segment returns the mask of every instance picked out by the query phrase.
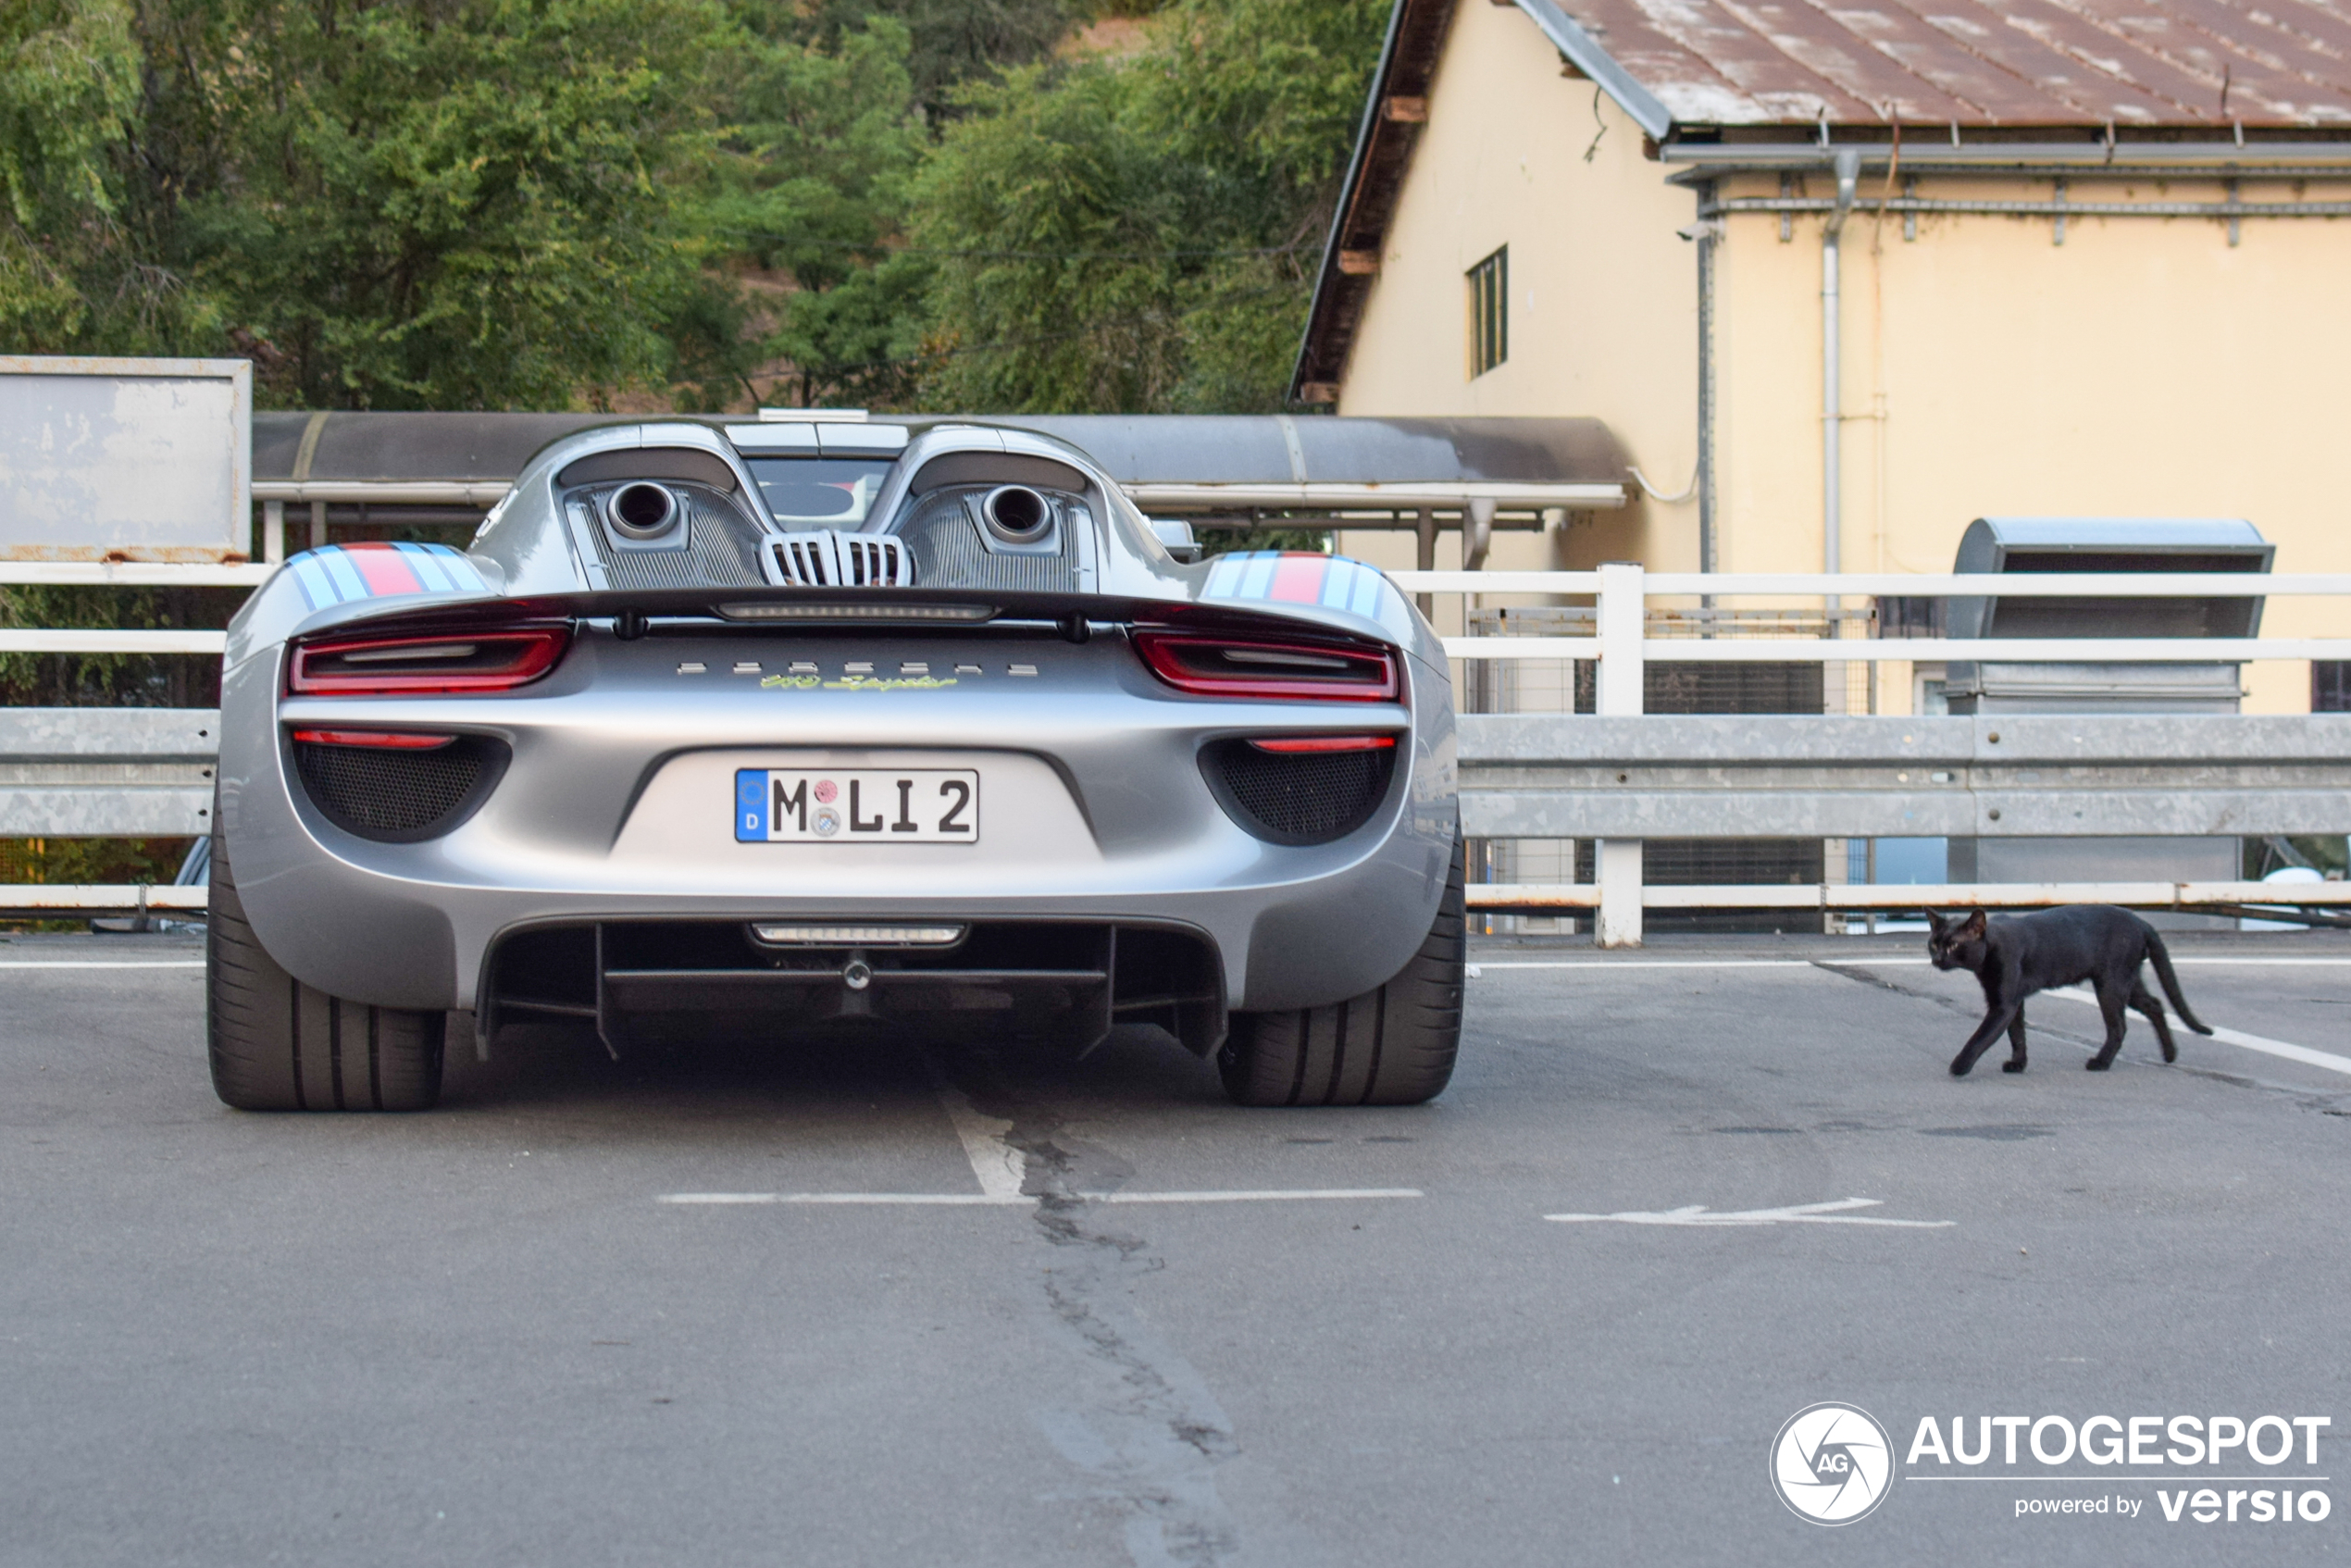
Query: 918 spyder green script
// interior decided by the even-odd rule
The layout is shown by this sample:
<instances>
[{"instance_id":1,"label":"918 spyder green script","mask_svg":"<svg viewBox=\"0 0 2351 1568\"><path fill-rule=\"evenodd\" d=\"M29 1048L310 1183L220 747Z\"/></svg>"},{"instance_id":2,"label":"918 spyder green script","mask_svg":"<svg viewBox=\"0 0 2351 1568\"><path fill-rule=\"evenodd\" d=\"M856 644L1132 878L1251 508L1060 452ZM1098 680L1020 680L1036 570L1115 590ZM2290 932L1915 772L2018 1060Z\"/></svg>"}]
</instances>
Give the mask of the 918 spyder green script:
<instances>
[{"instance_id":1,"label":"918 spyder green script","mask_svg":"<svg viewBox=\"0 0 2351 1568\"><path fill-rule=\"evenodd\" d=\"M978 835L978 778L976 771L945 769L804 771L739 769L736 774L735 838L741 842L976 842Z\"/></svg>"}]
</instances>

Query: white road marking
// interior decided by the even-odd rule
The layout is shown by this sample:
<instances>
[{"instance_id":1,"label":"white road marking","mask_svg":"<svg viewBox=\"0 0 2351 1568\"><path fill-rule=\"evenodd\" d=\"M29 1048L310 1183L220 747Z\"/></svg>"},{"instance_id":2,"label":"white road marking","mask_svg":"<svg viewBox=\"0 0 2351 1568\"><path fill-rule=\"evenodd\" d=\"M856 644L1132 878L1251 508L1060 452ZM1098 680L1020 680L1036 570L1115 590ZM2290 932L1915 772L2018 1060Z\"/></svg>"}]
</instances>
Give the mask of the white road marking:
<instances>
[{"instance_id":1,"label":"white road marking","mask_svg":"<svg viewBox=\"0 0 2351 1568\"><path fill-rule=\"evenodd\" d=\"M1023 1202L1026 1171L1025 1153L1004 1140L1013 1125L1009 1120L986 1115L976 1109L965 1095L946 1078L934 1062L927 1058L939 1098L963 1146L986 1201L993 1202Z\"/></svg>"},{"instance_id":2,"label":"white road marking","mask_svg":"<svg viewBox=\"0 0 2351 1568\"><path fill-rule=\"evenodd\" d=\"M671 1205L734 1206L790 1204L895 1206L1034 1206L1042 1200L1031 1195L862 1193L690 1192L658 1195L654 1201ZM1359 1189L1257 1189L1074 1193L1070 1197L1086 1201L1112 1203L1173 1203L1341 1200L1418 1199L1425 1194L1413 1188L1362 1188Z\"/></svg>"},{"instance_id":3,"label":"white road marking","mask_svg":"<svg viewBox=\"0 0 2351 1568\"><path fill-rule=\"evenodd\" d=\"M82 969L102 970L123 969L201 969L205 967L205 960L112 960L92 961L58 960L0 960L0 969Z\"/></svg>"},{"instance_id":4,"label":"white road marking","mask_svg":"<svg viewBox=\"0 0 2351 1568\"><path fill-rule=\"evenodd\" d=\"M1526 961L1482 961L1467 965L1473 977L1486 969L1551 970L1583 968L1606 969L1635 968L1713 968L1815 967L1810 960L1695 960L1621 959L1613 960Z\"/></svg>"},{"instance_id":5,"label":"white road marking","mask_svg":"<svg viewBox=\"0 0 2351 1568\"><path fill-rule=\"evenodd\" d=\"M2351 1076L2351 1058L2216 1026L2210 1038L2247 1049ZM2058 997L2096 1007L2096 995L2071 988L2042 992L2036 995ZM2186 1034L2187 1026L2167 1008L2167 1014L2176 1030Z\"/></svg>"},{"instance_id":6,"label":"white road marking","mask_svg":"<svg viewBox=\"0 0 2351 1568\"><path fill-rule=\"evenodd\" d=\"M1915 1228L1938 1228L1955 1226L1956 1222L1907 1220L1858 1215L1837 1212L1881 1205L1882 1201L1849 1198L1826 1202L1727 1213L1712 1213L1705 1205L1692 1205L1672 1211L1547 1214L1544 1219L1556 1222L1611 1222L1651 1226L1704 1227L1716 1226L1756 1226L1784 1224L1839 1224Z\"/></svg>"},{"instance_id":7,"label":"white road marking","mask_svg":"<svg viewBox=\"0 0 2351 1568\"><path fill-rule=\"evenodd\" d=\"M1033 1206L1036 1200L1016 1194L1008 1197L981 1194L861 1193L691 1192L658 1195L655 1202L676 1205L772 1205L780 1204L923 1206Z\"/></svg>"},{"instance_id":8,"label":"white road marking","mask_svg":"<svg viewBox=\"0 0 2351 1568\"><path fill-rule=\"evenodd\" d=\"M1080 1193L1073 1195L1088 1201L1113 1203L1166 1203L1342 1200L1421 1199L1424 1194L1420 1188L1285 1189L1166 1191L1115 1191L1105 1193Z\"/></svg>"}]
</instances>

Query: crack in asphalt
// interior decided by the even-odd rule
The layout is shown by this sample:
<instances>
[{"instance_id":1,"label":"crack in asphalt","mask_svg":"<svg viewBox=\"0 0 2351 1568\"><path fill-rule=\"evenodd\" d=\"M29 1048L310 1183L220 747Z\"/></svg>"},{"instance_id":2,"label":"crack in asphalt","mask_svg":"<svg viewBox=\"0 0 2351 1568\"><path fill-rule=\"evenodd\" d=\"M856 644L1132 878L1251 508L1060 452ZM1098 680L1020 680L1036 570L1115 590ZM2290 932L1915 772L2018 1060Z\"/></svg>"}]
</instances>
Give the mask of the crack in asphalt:
<instances>
[{"instance_id":1,"label":"crack in asphalt","mask_svg":"<svg viewBox=\"0 0 2351 1568\"><path fill-rule=\"evenodd\" d=\"M1239 1530L1217 1490L1216 1469L1241 1452L1228 1419L1198 1371L1143 1320L1131 1299L1138 1283L1166 1266L1144 1238L1102 1224L1108 1211L1086 1198L1132 1176L1132 1165L1107 1150L1070 1135L1060 1116L1020 1097L991 1060L964 1057L954 1064L956 1086L981 1113L1011 1124L1003 1140L1026 1159L1023 1192L1038 1199L1032 1221L1052 1251L1043 1273L1042 1298L1056 1337L1074 1358L1073 1397L1031 1410L1031 1419L1062 1456L1098 1483L1091 1494L1126 1512L1125 1545L1136 1568L1214 1568L1239 1550Z\"/></svg>"}]
</instances>

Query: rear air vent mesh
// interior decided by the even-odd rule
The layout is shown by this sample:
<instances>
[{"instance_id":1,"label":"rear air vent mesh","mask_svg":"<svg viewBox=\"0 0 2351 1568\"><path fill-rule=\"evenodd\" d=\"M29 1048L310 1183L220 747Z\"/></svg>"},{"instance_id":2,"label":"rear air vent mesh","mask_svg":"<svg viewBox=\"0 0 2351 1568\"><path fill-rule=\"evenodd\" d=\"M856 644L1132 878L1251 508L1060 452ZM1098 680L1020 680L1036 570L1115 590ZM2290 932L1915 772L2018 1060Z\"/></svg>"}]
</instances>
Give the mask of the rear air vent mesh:
<instances>
[{"instance_id":1,"label":"rear air vent mesh","mask_svg":"<svg viewBox=\"0 0 2351 1568\"><path fill-rule=\"evenodd\" d=\"M778 582L804 587L912 587L916 580L905 543L893 537L854 534L833 530L811 530L789 534L770 543Z\"/></svg>"},{"instance_id":2,"label":"rear air vent mesh","mask_svg":"<svg viewBox=\"0 0 2351 1568\"><path fill-rule=\"evenodd\" d=\"M408 841L438 836L455 828L483 798L503 770L507 753L500 743L481 738L463 737L438 750L416 751L303 741L294 743L296 764L309 798L334 825L358 837L385 841Z\"/></svg>"},{"instance_id":3,"label":"rear air vent mesh","mask_svg":"<svg viewBox=\"0 0 2351 1568\"><path fill-rule=\"evenodd\" d=\"M1202 755L1203 771L1225 809L1258 837L1287 844L1312 844L1331 841L1362 826L1386 796L1393 766L1395 750L1309 753L1267 753L1239 740L1212 745Z\"/></svg>"}]
</instances>

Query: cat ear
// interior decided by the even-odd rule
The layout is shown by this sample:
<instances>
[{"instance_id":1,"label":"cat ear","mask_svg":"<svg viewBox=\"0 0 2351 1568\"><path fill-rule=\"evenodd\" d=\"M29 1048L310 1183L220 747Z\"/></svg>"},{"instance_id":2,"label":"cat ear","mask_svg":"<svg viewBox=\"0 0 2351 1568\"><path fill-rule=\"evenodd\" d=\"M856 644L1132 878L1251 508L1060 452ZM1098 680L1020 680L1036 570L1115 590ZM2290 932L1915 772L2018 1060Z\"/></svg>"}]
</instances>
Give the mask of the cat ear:
<instances>
[{"instance_id":1,"label":"cat ear","mask_svg":"<svg viewBox=\"0 0 2351 1568\"><path fill-rule=\"evenodd\" d=\"M1939 935L1945 931L1947 923L1938 912L1931 909L1924 912L1934 933Z\"/></svg>"},{"instance_id":2,"label":"cat ear","mask_svg":"<svg viewBox=\"0 0 2351 1568\"><path fill-rule=\"evenodd\" d=\"M1960 928L1963 936L1972 939L1980 939L1984 933L1986 923L1986 915L1982 909L1973 912Z\"/></svg>"}]
</instances>

